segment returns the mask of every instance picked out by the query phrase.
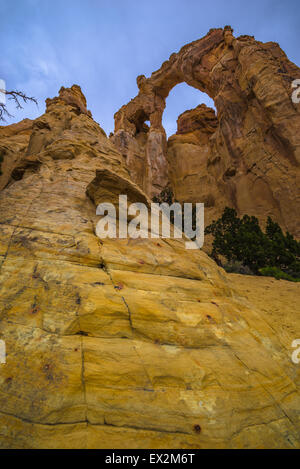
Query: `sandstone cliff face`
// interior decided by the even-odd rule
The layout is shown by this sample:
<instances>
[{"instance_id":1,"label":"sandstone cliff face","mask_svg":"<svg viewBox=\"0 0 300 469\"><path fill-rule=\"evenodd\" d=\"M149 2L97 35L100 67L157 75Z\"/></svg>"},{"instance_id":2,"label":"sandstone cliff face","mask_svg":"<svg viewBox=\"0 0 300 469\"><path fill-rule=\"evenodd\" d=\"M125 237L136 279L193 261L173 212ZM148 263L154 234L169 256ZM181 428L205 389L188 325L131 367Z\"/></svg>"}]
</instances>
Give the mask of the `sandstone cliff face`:
<instances>
[{"instance_id":1,"label":"sandstone cliff face","mask_svg":"<svg viewBox=\"0 0 300 469\"><path fill-rule=\"evenodd\" d=\"M2 190L7 184L15 167L18 165L19 161L23 156L27 148L32 129L32 120L26 119L18 123L8 126L0 126L0 190Z\"/></svg>"},{"instance_id":2,"label":"sandstone cliff face","mask_svg":"<svg viewBox=\"0 0 300 469\"><path fill-rule=\"evenodd\" d=\"M181 203L188 202L196 203L200 201L205 204L205 222L207 226L213 219L217 219L225 207L228 203L222 191L208 162L213 160L211 141L217 129L218 123L214 110L203 104L193 110L187 111L178 117L178 132L169 138L168 143L167 159L169 166L170 185L172 189L175 199ZM205 248L207 244L206 239Z\"/></svg>"},{"instance_id":3,"label":"sandstone cliff face","mask_svg":"<svg viewBox=\"0 0 300 469\"><path fill-rule=\"evenodd\" d=\"M22 138L14 126L7 127L2 140L13 156L13 165L7 165L4 190L0 193L0 338L6 341L7 363L0 366L0 448L223 448L300 447L300 368L291 362L289 340L300 336L299 323L290 321L287 326L287 335L283 336L281 321L289 304L285 299L282 312L272 311L277 317L276 326L269 320L271 307L251 303L245 296L203 251L186 251L183 240L143 239L101 240L95 235L97 203L117 200L118 191L126 191L129 199L149 200L140 188L131 181L124 159L86 109L85 100L78 86L61 92L59 98L48 100L46 113L30 124ZM10 142L19 137L21 141L14 154ZM293 285L292 297L299 293L299 285ZM281 288L286 288L286 282L280 281Z\"/></svg>"},{"instance_id":4,"label":"sandstone cliff face","mask_svg":"<svg viewBox=\"0 0 300 469\"><path fill-rule=\"evenodd\" d=\"M246 213L257 216L263 223L269 215L284 228L299 237L299 221L294 215L299 211L300 105L292 102L292 82L300 76L300 69L288 59L277 43L262 43L249 36L234 37L230 26L223 29L213 29L203 38L185 46L177 53L173 54L149 79L143 78L139 93L127 106L123 106L115 116L115 143L130 161L129 172L138 159L139 177L132 171L132 176L137 184L143 178L142 186L151 198L157 192L163 180L158 184L147 167L159 158L160 167L169 168L169 181L179 201L191 201L206 202L208 223L215 214L219 217L225 205L235 208L240 216ZM182 81L208 94L214 101L217 111L217 124L213 132L210 126L200 134L196 127L204 128L207 121L207 111L200 107L190 113L199 115L191 128L188 123L174 136L169 139L167 151L163 138L156 142L154 149L148 148L146 158L139 144L141 130L146 119L150 120L151 126L147 136L158 132L163 136L162 119L166 98L172 88ZM129 143L123 147L119 145L118 134ZM193 180L193 187L182 188L180 184Z\"/></svg>"}]
</instances>

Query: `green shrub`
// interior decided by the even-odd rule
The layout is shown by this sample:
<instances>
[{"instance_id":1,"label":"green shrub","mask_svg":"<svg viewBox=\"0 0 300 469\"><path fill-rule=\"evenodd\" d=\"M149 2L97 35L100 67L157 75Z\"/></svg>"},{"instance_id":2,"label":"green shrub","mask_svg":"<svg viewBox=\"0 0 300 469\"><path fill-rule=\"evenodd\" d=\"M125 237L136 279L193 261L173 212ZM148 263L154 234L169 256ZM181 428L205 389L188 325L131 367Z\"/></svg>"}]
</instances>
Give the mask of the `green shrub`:
<instances>
[{"instance_id":1,"label":"green shrub","mask_svg":"<svg viewBox=\"0 0 300 469\"><path fill-rule=\"evenodd\" d=\"M276 267L268 267L270 266L262 268L260 271L259 271L261 275L269 277L273 277L277 279L278 280L282 279L291 281L295 282L299 282L300 280L300 278L295 278Z\"/></svg>"},{"instance_id":2,"label":"green shrub","mask_svg":"<svg viewBox=\"0 0 300 469\"><path fill-rule=\"evenodd\" d=\"M174 197L173 193L170 187L169 186L164 189L157 195L153 197L153 202L160 204L163 203L167 203L170 205L172 205Z\"/></svg>"},{"instance_id":3,"label":"green shrub","mask_svg":"<svg viewBox=\"0 0 300 469\"><path fill-rule=\"evenodd\" d=\"M227 262L223 267L226 272L230 273L234 273L248 275L253 275L253 273L248 266L243 265L242 262L236 261L232 262Z\"/></svg>"},{"instance_id":4,"label":"green shrub","mask_svg":"<svg viewBox=\"0 0 300 469\"><path fill-rule=\"evenodd\" d=\"M294 239L290 233L284 234L279 225L270 218L268 218L265 232L263 232L256 217L245 215L241 218L237 217L237 212L233 209L226 207L221 217L206 228L205 233L212 234L214 238L211 255L215 260L220 255L225 257L229 264L240 262L244 267L248 267L250 271L257 275L261 274L261 269L267 268L277 268L276 275L284 275L286 280L300 278L300 243Z\"/></svg>"}]
</instances>

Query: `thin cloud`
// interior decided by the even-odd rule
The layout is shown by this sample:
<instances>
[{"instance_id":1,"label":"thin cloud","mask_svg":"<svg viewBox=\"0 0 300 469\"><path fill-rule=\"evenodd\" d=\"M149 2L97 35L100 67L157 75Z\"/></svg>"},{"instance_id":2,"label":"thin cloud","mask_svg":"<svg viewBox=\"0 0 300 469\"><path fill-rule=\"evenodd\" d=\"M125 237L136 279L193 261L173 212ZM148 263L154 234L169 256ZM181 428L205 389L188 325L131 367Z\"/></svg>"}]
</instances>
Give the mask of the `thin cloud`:
<instances>
[{"instance_id":1,"label":"thin cloud","mask_svg":"<svg viewBox=\"0 0 300 469\"><path fill-rule=\"evenodd\" d=\"M300 50L298 46L300 4L298 0L290 0L284 3L277 0L254 0L250 2L216 0L212 3L196 0L151 0L125 0L100 0L17 0L12 2L0 1L2 23L0 34L1 47L0 68L0 77L6 81L7 88L20 89L39 100L39 109L29 104L21 111L12 110L15 118L8 123L28 117L35 118L43 111L45 98L56 96L61 86L70 86L75 83L82 87L93 115L107 133L113 130L113 114L137 94L136 75L143 74L149 76L174 52L178 51L183 45L201 37L212 27L222 27L226 24L232 24L236 35L245 34L254 35L259 41L278 41L291 60L300 64ZM187 85L185 90L177 87L170 93L164 118L168 134L175 132L178 114L203 102L212 105L208 98Z\"/></svg>"}]
</instances>

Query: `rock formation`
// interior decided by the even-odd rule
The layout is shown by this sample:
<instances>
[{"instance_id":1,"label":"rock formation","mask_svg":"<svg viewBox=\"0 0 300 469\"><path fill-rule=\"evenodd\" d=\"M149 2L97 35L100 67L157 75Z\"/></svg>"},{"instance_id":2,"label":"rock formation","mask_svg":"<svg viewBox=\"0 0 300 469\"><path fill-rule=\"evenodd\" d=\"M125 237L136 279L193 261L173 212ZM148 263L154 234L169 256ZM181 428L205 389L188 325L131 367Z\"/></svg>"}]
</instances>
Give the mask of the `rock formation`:
<instances>
[{"instance_id":1,"label":"rock formation","mask_svg":"<svg viewBox=\"0 0 300 469\"><path fill-rule=\"evenodd\" d=\"M140 185L145 191L151 197L161 192L167 184L168 180L168 176L165 156L167 148L166 135L162 125L162 117L165 104L163 97L157 93L154 87L149 82L143 74L137 78L137 83L139 90L139 94L129 104L122 107L115 115L115 133L112 140L125 158L126 165L130 171L132 179ZM148 127L144 122L150 119L150 133Z\"/></svg>"},{"instance_id":2,"label":"rock formation","mask_svg":"<svg viewBox=\"0 0 300 469\"><path fill-rule=\"evenodd\" d=\"M300 231L298 219L293 215L299 212L299 207L300 105L292 102L292 81L300 77L300 69L288 60L278 44L271 42L263 44L250 36L234 38L232 28L228 26L223 29L213 29L203 38L185 46L177 53L173 54L149 79L143 78L144 87L135 98L115 115L115 132L113 140L127 161L127 166L134 181L142 187L150 197L157 194L163 185L170 184L175 194L175 198L181 202L206 202L206 222L222 213L223 207L227 205L236 209L239 215L246 214L257 216L263 223L269 215L283 227L299 238ZM189 85L204 92L214 100L217 114L214 119L212 112L202 106L180 116L177 135L171 137L166 148L162 119L166 98L173 87L184 81ZM152 167L159 168L160 180ZM150 130L143 124L150 119Z\"/></svg>"},{"instance_id":3,"label":"rock formation","mask_svg":"<svg viewBox=\"0 0 300 469\"><path fill-rule=\"evenodd\" d=\"M3 189L0 193L0 339L6 341L7 363L0 365L0 448L225 448L300 447L300 416L299 369L291 360L290 342L300 335L299 324L291 322L292 308L285 296L279 312L269 305L252 304L215 263L202 251L186 251L182 240L146 239L100 240L95 234L97 204L102 201L114 201L119 191L126 191L129 198L147 201L147 197L139 187L131 181L123 157L86 109L85 99L78 86L74 86L47 102L46 114L37 119L0 129L1 147L6 149L10 162L4 161ZM195 137L208 140L208 122L213 132L216 123L212 112L202 107L206 120L205 129L198 129L197 112L180 117L179 132L192 127ZM280 286L288 298L296 298L299 287L280 280ZM267 280L266 290L275 281Z\"/></svg>"},{"instance_id":4,"label":"rock formation","mask_svg":"<svg viewBox=\"0 0 300 469\"><path fill-rule=\"evenodd\" d=\"M195 109L184 113L178 118L178 132L169 138L168 145L167 159L169 164L169 171L170 185L174 194L175 199L182 203L187 202L196 203L202 201L205 205L205 220L206 224L219 217L226 205L231 205L230 201L227 201L222 189L217 182L215 176L214 172L210 171L210 165L207 161L212 161L211 140L217 129L218 123L214 110L202 104Z\"/></svg>"},{"instance_id":5,"label":"rock formation","mask_svg":"<svg viewBox=\"0 0 300 469\"><path fill-rule=\"evenodd\" d=\"M0 448L300 448L300 369L291 359L291 342L300 337L300 326L296 313L299 284L260 278L227 276L202 250L188 251L182 239L99 239L95 233L97 222L96 207L101 202L116 202L120 194L126 193L130 201L147 203L169 183L179 201L205 202L209 218L217 217L225 204L262 218L270 214L293 233L297 233L297 162L299 158L299 107L291 102L291 82L300 72L275 43L262 44L247 35L234 39L230 28L210 30L207 36L184 47L149 78L138 77L139 95L116 114L115 134L109 139L93 119L79 85L61 89L58 97L46 101L46 113L39 118L0 128L0 154L3 159L0 180L0 339L5 341L7 353L6 364L0 364ZM167 141L161 121L166 98L173 87L183 81L207 93L215 100L217 113L203 105L181 115L178 120L178 132Z\"/></svg>"}]
</instances>

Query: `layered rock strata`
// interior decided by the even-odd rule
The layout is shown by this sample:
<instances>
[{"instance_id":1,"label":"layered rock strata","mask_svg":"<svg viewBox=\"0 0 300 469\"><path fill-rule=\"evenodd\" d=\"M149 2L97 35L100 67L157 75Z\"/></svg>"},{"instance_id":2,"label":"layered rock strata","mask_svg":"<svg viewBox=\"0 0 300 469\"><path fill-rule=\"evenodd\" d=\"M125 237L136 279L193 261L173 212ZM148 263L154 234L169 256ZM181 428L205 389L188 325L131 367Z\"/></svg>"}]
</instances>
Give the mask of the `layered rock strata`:
<instances>
[{"instance_id":1,"label":"layered rock strata","mask_svg":"<svg viewBox=\"0 0 300 469\"><path fill-rule=\"evenodd\" d=\"M300 448L300 417L299 368L292 362L288 340L282 340L282 331L268 319L269 305L254 305L203 251L186 251L184 240L160 239L99 239L95 234L97 221L96 206L99 202L114 202L120 190L125 191L129 199L139 197L146 202L148 197L131 180L123 157L86 110L85 100L78 87L72 87L53 100L48 100L46 114L27 125L23 135L12 126L0 131L15 162L5 172L5 187L0 193L0 339L5 341L7 353L6 364L0 364L0 448L17 448L295 448ZM296 320L289 337L300 333ZM14 148L8 143L19 136L21 143ZM285 302L279 321L284 317Z\"/></svg>"}]
</instances>

